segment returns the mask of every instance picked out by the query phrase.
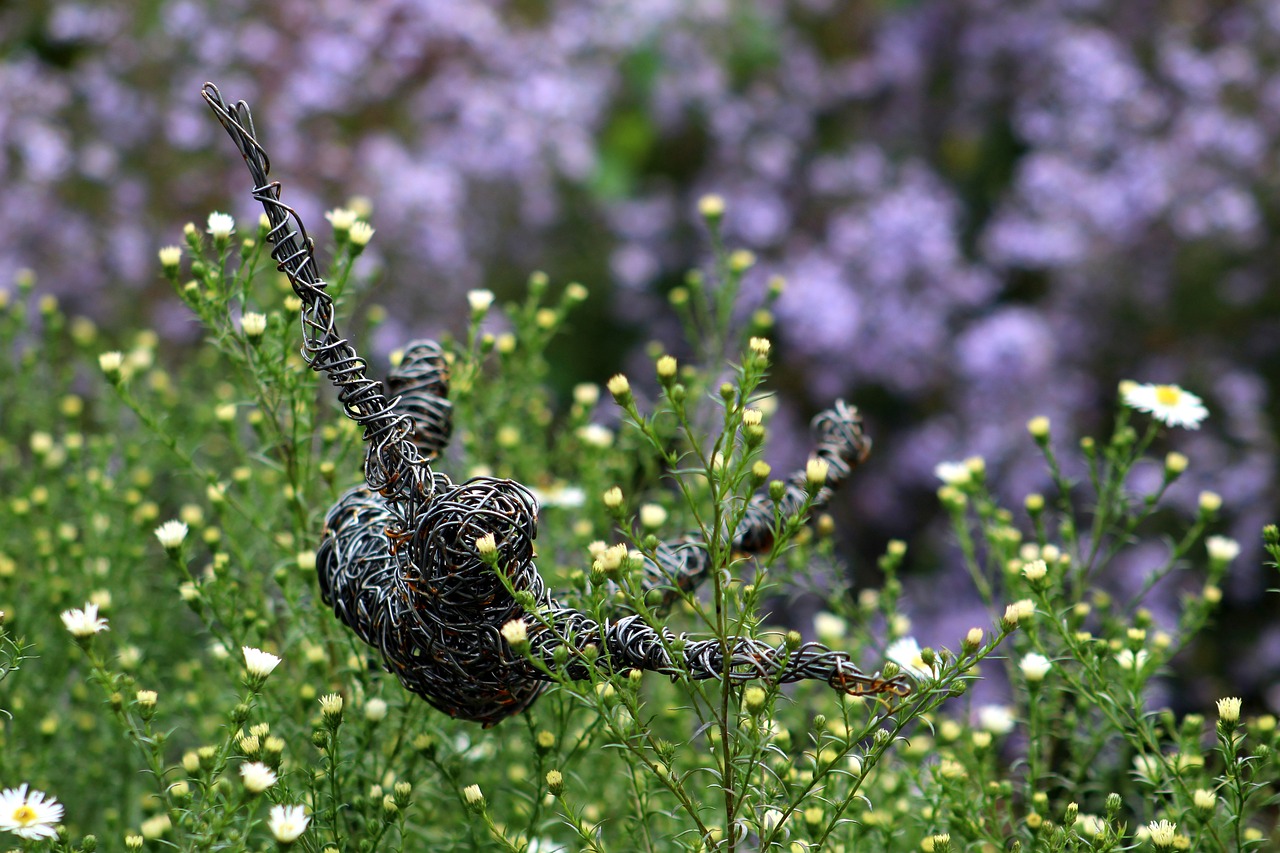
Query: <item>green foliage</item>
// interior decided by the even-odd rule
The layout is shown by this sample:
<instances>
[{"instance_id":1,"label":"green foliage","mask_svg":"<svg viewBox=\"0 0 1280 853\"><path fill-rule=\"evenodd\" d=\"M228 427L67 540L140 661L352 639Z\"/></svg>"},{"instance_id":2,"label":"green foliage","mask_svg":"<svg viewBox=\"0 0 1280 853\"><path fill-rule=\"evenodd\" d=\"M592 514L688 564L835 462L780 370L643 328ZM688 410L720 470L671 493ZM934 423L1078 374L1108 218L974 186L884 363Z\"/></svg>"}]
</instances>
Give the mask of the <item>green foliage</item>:
<instances>
[{"instance_id":1,"label":"green foliage","mask_svg":"<svg viewBox=\"0 0 1280 853\"><path fill-rule=\"evenodd\" d=\"M1111 439L1083 444L1088 482L1069 482L1046 423L1032 426L1057 485L1057 495L1028 497L1021 526L988 489L980 459L950 468L940 498L952 515L961 558L992 614L947 650L913 648L899 607L906 546L893 542L880 562L880 590L830 590L818 637L872 663L896 640L886 677L905 666L918 680L911 696L891 701L841 695L821 684L699 682L628 673L576 683L559 676L531 710L488 731L446 718L405 692L320 603L313 571L324 511L361 472L360 438L298 355L297 299L266 258L263 230L211 239L189 226L182 255L169 251L164 270L209 341L197 354L173 352L148 330L114 342L44 299L29 323L33 279L25 275L0 312L0 397L6 414L0 461L6 496L0 520L0 708L0 779L53 794L66 806L65 831L50 841L15 839L35 849L108 849L257 850L273 844L272 805L306 805L311 821L296 842L298 850L600 850L1123 849L1140 836L1163 842L1165 819L1197 850L1263 849L1274 840L1275 718L1181 717L1147 706L1151 683L1209 620L1232 555L1222 539L1201 559L1199 546L1217 511L1211 495L1133 600L1115 600L1098 587L1118 554L1171 523L1161 498L1185 465L1171 456L1153 494L1137 494L1130 483L1160 435L1154 421L1140 437L1122 409ZM567 402L548 391L546 348L588 291L532 275L524 301L495 309L477 292L467 333L448 342L458 435L443 465L454 473L488 472L534 485L545 499L538 548L540 571L565 602L599 618L621 608L650 613L633 580L637 551L652 556L658 539L694 529L705 539L714 568L706 590L682 598L671 627L710 637L769 636L765 598L809 587L814 565L838 566L830 518L776 513L774 549L750 561L733 552L728 535L772 475L761 459L769 419L767 310L742 331L731 323L739 283L753 259L719 244L715 200L704 201L716 261L671 295L699 356L688 365L656 352L653 395L615 377L608 386L625 417L618 431L595 422L600 388L582 385ZM363 292L353 228L338 226L328 281L345 306ZM1191 580L1177 629L1160 631L1141 607L1149 587L1174 576ZM973 708L968 688L988 667L1001 669L1012 690L1008 705ZM74 637L58 617L90 602L110 626ZM274 671L252 674L242 646L280 656ZM597 560L611 545L627 557Z\"/></svg>"}]
</instances>

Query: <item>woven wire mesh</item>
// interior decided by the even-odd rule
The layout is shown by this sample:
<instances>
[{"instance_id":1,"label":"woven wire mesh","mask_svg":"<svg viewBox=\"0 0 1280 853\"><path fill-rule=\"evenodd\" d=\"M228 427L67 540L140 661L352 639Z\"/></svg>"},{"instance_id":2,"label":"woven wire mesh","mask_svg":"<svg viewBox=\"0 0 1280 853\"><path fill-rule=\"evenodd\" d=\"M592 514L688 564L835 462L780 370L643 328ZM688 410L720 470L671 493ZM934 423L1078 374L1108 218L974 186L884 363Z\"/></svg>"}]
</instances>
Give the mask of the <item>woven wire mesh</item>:
<instances>
[{"instance_id":1,"label":"woven wire mesh","mask_svg":"<svg viewBox=\"0 0 1280 853\"><path fill-rule=\"evenodd\" d=\"M449 715L492 725L530 706L549 682L547 672L563 672L573 679L637 668L690 679L771 679L780 683L819 678L844 693L905 695L910 689L906 676L885 679L864 675L844 653L813 642L792 650L747 637L696 640L649 624L636 613L600 622L551 598L533 561L538 507L531 493L515 481L482 477L458 484L429 467L447 445L452 431L447 362L435 342L415 341L384 384L368 376L366 363L336 329L333 302L316 268L312 242L295 211L281 201L280 183L269 180L270 162L256 135L247 103L229 104L212 83L201 93L243 156L268 219L272 256L302 302L303 355L312 368L329 376L345 414L362 428L365 446L364 484L345 493L328 512L316 563L322 599L357 636L380 653L388 669L410 690ZM641 587L657 615L697 587L710 571L709 551L700 536L661 543L643 567ZM816 493L809 509L822 505L870 450L855 409L841 402L815 419L816 455L829 464L828 484ZM788 517L804 510L809 496L803 470L790 477L779 500L755 494L731 537L734 550L745 555L766 552L773 546L775 511ZM509 646L500 629L516 618L526 621L532 662ZM496 562L485 562L475 542L490 535L496 547Z\"/></svg>"}]
</instances>

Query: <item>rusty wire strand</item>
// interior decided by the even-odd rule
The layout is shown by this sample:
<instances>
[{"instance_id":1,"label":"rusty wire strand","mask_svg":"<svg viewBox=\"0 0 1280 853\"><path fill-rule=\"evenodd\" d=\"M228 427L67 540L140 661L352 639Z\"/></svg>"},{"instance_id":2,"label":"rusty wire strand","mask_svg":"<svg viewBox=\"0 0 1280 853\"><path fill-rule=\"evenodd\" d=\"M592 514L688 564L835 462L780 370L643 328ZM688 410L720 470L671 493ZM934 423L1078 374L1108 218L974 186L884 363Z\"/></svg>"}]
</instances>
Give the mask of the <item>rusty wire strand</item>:
<instances>
[{"instance_id":1,"label":"rusty wire strand","mask_svg":"<svg viewBox=\"0 0 1280 853\"><path fill-rule=\"evenodd\" d=\"M345 493L327 514L316 563L321 597L359 638L379 651L386 665L408 689L449 715L492 725L528 707L557 673L576 679L634 668L694 679L771 679L780 683L819 678L844 693L905 695L911 689L904 675L887 680L863 674L846 654L812 642L793 650L744 637L696 640L651 626L635 613L599 622L552 599L533 561L538 507L529 490L511 480L481 477L457 484L428 465L446 448L452 431L447 362L434 341L414 342L383 384L368 376L366 363L336 329L333 301L316 269L312 242L295 211L280 200L280 183L269 179L270 165L244 101L230 105L210 82L201 93L239 149L254 181L253 194L268 215L271 253L302 302L303 354L311 367L331 379L345 414L362 428L365 447L364 484ZM697 587L711 569L706 543L694 535L660 545L641 572L641 593L653 593L657 613ZM869 451L856 410L842 402L815 419L816 455L830 464L829 484L815 495L811 506L820 505ZM736 552L752 554L768 551L773 545L775 512L788 517L803 511L807 497L804 471L791 477L777 505L765 495L753 495L732 540ZM511 649L500 629L514 619L526 620L531 660ZM497 549L492 566L478 554L476 541L490 535Z\"/></svg>"}]
</instances>

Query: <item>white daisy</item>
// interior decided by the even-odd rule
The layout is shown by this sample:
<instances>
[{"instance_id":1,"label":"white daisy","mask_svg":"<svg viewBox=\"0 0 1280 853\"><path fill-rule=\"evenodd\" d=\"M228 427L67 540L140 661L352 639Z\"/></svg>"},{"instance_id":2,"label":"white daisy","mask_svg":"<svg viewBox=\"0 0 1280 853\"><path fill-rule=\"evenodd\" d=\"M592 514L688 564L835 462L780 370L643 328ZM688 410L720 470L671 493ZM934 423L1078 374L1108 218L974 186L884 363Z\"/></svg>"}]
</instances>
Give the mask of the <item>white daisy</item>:
<instances>
[{"instance_id":1,"label":"white daisy","mask_svg":"<svg viewBox=\"0 0 1280 853\"><path fill-rule=\"evenodd\" d=\"M1228 537L1222 536L1209 536L1205 543L1209 557L1216 562L1228 563L1235 559L1240 553L1240 546L1238 542Z\"/></svg>"},{"instance_id":2,"label":"white daisy","mask_svg":"<svg viewBox=\"0 0 1280 853\"><path fill-rule=\"evenodd\" d=\"M1043 680L1052 667L1051 661L1044 656L1037 653L1027 653L1018 664L1024 676L1030 682L1039 682Z\"/></svg>"},{"instance_id":3,"label":"white daisy","mask_svg":"<svg viewBox=\"0 0 1280 853\"><path fill-rule=\"evenodd\" d=\"M321 697L319 701L322 715L326 717L339 717L342 713L344 705L344 700L342 696L336 693L331 693Z\"/></svg>"},{"instance_id":4,"label":"white daisy","mask_svg":"<svg viewBox=\"0 0 1280 853\"><path fill-rule=\"evenodd\" d=\"M56 836L56 825L63 818L64 807L51 797L47 798L42 792L28 789L28 785L24 783L16 788L7 789L0 793L0 829L11 832L21 837L30 839L49 838Z\"/></svg>"},{"instance_id":5,"label":"white daisy","mask_svg":"<svg viewBox=\"0 0 1280 853\"><path fill-rule=\"evenodd\" d=\"M668 514L665 508L660 505L652 503L648 503L641 506L639 513L639 519L642 527L652 530L659 528L667 521Z\"/></svg>"},{"instance_id":6,"label":"white daisy","mask_svg":"<svg viewBox=\"0 0 1280 853\"><path fill-rule=\"evenodd\" d=\"M119 374L124 364L124 355L119 351L110 351L101 353L98 357L99 364L102 371L109 376L113 376Z\"/></svg>"},{"instance_id":7,"label":"white daisy","mask_svg":"<svg viewBox=\"0 0 1280 853\"><path fill-rule=\"evenodd\" d=\"M549 507L568 508L577 508L584 504L586 495L584 490L576 486L556 485L548 490L530 489L540 509Z\"/></svg>"},{"instance_id":8,"label":"white daisy","mask_svg":"<svg viewBox=\"0 0 1280 853\"><path fill-rule=\"evenodd\" d=\"M207 232L216 239L228 239L234 230L234 220L232 216L218 212L214 212L209 215L207 222Z\"/></svg>"},{"instance_id":9,"label":"white daisy","mask_svg":"<svg viewBox=\"0 0 1280 853\"><path fill-rule=\"evenodd\" d=\"M1137 650L1136 652L1130 649L1122 649L1116 656L1117 663L1122 669L1130 671L1142 671L1150 657L1146 650Z\"/></svg>"},{"instance_id":10,"label":"white daisy","mask_svg":"<svg viewBox=\"0 0 1280 853\"><path fill-rule=\"evenodd\" d=\"M154 530L154 534L164 549L172 551L179 548L185 539L189 531L188 525L180 520L172 519L165 522Z\"/></svg>"},{"instance_id":11,"label":"white daisy","mask_svg":"<svg viewBox=\"0 0 1280 853\"><path fill-rule=\"evenodd\" d=\"M814 625L815 631L820 641L828 645L837 645L847 636L848 624L847 620L837 615L824 611L816 614L814 618Z\"/></svg>"},{"instance_id":12,"label":"white daisy","mask_svg":"<svg viewBox=\"0 0 1280 853\"><path fill-rule=\"evenodd\" d=\"M829 475L830 467L829 463L822 459L814 457L808 460L805 471L806 481L810 487L817 488L824 485Z\"/></svg>"},{"instance_id":13,"label":"white daisy","mask_svg":"<svg viewBox=\"0 0 1280 853\"><path fill-rule=\"evenodd\" d=\"M330 223L334 230L340 232L348 232L358 219L358 215L356 211L345 208L336 208L323 214Z\"/></svg>"},{"instance_id":14,"label":"white daisy","mask_svg":"<svg viewBox=\"0 0 1280 853\"><path fill-rule=\"evenodd\" d=\"M243 646L242 650L247 670L252 677L265 679L281 661L280 657L253 647Z\"/></svg>"},{"instance_id":15,"label":"white daisy","mask_svg":"<svg viewBox=\"0 0 1280 853\"><path fill-rule=\"evenodd\" d=\"M1199 397L1175 385L1164 385L1124 383L1122 397L1124 404L1132 408L1150 413L1153 417L1169 426L1197 429L1199 425L1209 414Z\"/></svg>"},{"instance_id":16,"label":"white daisy","mask_svg":"<svg viewBox=\"0 0 1280 853\"><path fill-rule=\"evenodd\" d=\"M968 484L972 478L972 473L968 465L963 462L954 462L944 461L935 466L934 473L944 484L958 487Z\"/></svg>"},{"instance_id":17,"label":"white daisy","mask_svg":"<svg viewBox=\"0 0 1280 853\"><path fill-rule=\"evenodd\" d=\"M139 829L143 838L153 840L163 837L172 827L172 821L168 814L162 813L153 816L143 821L140 826Z\"/></svg>"},{"instance_id":18,"label":"white daisy","mask_svg":"<svg viewBox=\"0 0 1280 853\"><path fill-rule=\"evenodd\" d=\"M282 844L291 844L303 833L309 824L310 818L306 815L304 806L298 805L293 806L275 805L270 811L268 824L273 837Z\"/></svg>"},{"instance_id":19,"label":"white daisy","mask_svg":"<svg viewBox=\"0 0 1280 853\"><path fill-rule=\"evenodd\" d=\"M490 291L486 289L476 289L468 292L467 297L470 308L473 314L483 314L488 311L494 301L494 294Z\"/></svg>"},{"instance_id":20,"label":"white daisy","mask_svg":"<svg viewBox=\"0 0 1280 853\"><path fill-rule=\"evenodd\" d=\"M367 222L358 221L353 224L349 230L350 239L353 244L358 247L363 247L368 244L375 231Z\"/></svg>"},{"instance_id":21,"label":"white daisy","mask_svg":"<svg viewBox=\"0 0 1280 853\"><path fill-rule=\"evenodd\" d=\"M463 793L466 804L472 808L483 809L485 802L485 798L479 785L473 784L465 787Z\"/></svg>"},{"instance_id":22,"label":"white daisy","mask_svg":"<svg viewBox=\"0 0 1280 853\"><path fill-rule=\"evenodd\" d=\"M917 641L911 637L903 637L893 642L886 650L886 657L897 664L906 672L918 679L932 679L934 674L931 669L922 659L922 650Z\"/></svg>"},{"instance_id":23,"label":"white daisy","mask_svg":"<svg viewBox=\"0 0 1280 853\"><path fill-rule=\"evenodd\" d=\"M978 723L982 729L993 734L1002 735L1010 733L1016 725L1016 720L1010 707L1005 705L993 704L988 704L978 708Z\"/></svg>"},{"instance_id":24,"label":"white daisy","mask_svg":"<svg viewBox=\"0 0 1280 853\"><path fill-rule=\"evenodd\" d=\"M1106 835L1108 828L1105 820L1097 815L1087 814L1079 814L1079 824L1081 834L1089 837L1101 839Z\"/></svg>"},{"instance_id":25,"label":"white daisy","mask_svg":"<svg viewBox=\"0 0 1280 853\"><path fill-rule=\"evenodd\" d=\"M249 762L241 765L240 772L244 786L249 792L256 794L264 791L276 783L278 777L270 767L260 762Z\"/></svg>"},{"instance_id":26,"label":"white daisy","mask_svg":"<svg viewBox=\"0 0 1280 853\"><path fill-rule=\"evenodd\" d=\"M241 331L249 338L257 338L263 335L267 327L267 316L258 312L243 312L241 319Z\"/></svg>"},{"instance_id":27,"label":"white daisy","mask_svg":"<svg viewBox=\"0 0 1280 853\"><path fill-rule=\"evenodd\" d=\"M98 605L93 603L87 603L83 609L71 609L61 613L61 618L65 627L73 636L83 639L108 629L107 619L98 617Z\"/></svg>"},{"instance_id":28,"label":"white daisy","mask_svg":"<svg viewBox=\"0 0 1280 853\"><path fill-rule=\"evenodd\" d=\"M1173 846L1176 834L1177 824L1166 820L1152 821L1148 825L1152 842L1155 846L1165 848Z\"/></svg>"},{"instance_id":29,"label":"white daisy","mask_svg":"<svg viewBox=\"0 0 1280 853\"><path fill-rule=\"evenodd\" d=\"M601 448L609 448L614 442L614 433L608 428L602 425L591 423L578 428L575 435L584 443L592 447Z\"/></svg>"},{"instance_id":30,"label":"white daisy","mask_svg":"<svg viewBox=\"0 0 1280 853\"><path fill-rule=\"evenodd\" d=\"M523 619L513 619L504 624L499 632L511 647L519 649L528 644L528 636L527 625Z\"/></svg>"}]
</instances>

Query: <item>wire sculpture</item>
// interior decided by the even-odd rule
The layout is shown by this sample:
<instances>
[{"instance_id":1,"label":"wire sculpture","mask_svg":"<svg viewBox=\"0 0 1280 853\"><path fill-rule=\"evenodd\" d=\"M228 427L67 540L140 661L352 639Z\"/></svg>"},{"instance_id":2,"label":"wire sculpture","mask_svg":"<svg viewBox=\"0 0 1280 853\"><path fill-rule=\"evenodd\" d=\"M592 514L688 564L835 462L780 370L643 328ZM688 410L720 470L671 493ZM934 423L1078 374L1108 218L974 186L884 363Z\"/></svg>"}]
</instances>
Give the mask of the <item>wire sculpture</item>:
<instances>
[{"instance_id":1,"label":"wire sculpture","mask_svg":"<svg viewBox=\"0 0 1280 853\"><path fill-rule=\"evenodd\" d=\"M344 414L361 427L366 448L363 484L343 494L327 515L316 562L322 599L359 638L380 652L386 666L406 688L449 715L490 726L529 707L558 672L574 679L635 668L691 679L770 679L780 683L819 678L847 695L909 694L911 681L903 674L887 679L863 674L844 653L813 642L792 649L745 637L697 640L654 627L634 613L600 622L553 599L533 563L538 507L530 491L512 480L480 477L456 484L430 466L447 445L452 429L447 362L434 341L415 341L384 384L368 376L366 363L335 327L334 304L316 267L312 242L295 211L281 201L281 184L269 179L270 164L245 101L229 104L212 83L206 83L201 93L242 154L254 182L253 196L265 207L272 256L302 302L303 357L335 385ZM699 585L711 569L707 545L698 535L660 544L643 565L641 588L657 617ZM870 451L856 409L841 402L815 418L816 456L828 463L830 475L810 506L820 506ZM808 496L804 471L791 476L779 501L755 494L731 539L736 552L755 555L772 548L776 507L785 517L801 512ZM512 648L500 630L515 619L527 625L528 657ZM497 559L482 557L476 541L491 536Z\"/></svg>"}]
</instances>

